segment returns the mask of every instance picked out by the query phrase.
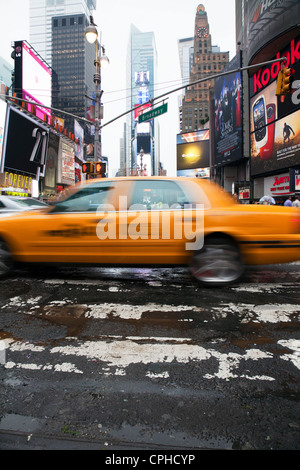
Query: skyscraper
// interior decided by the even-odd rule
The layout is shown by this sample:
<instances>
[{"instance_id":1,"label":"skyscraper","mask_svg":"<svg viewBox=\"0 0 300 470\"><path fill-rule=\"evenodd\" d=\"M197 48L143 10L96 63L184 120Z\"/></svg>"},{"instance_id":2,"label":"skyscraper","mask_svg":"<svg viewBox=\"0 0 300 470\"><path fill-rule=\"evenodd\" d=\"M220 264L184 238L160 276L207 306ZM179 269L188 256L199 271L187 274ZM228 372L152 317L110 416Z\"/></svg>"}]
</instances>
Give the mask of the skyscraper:
<instances>
[{"instance_id":1,"label":"skyscraper","mask_svg":"<svg viewBox=\"0 0 300 470\"><path fill-rule=\"evenodd\" d=\"M151 32L144 33L140 31L133 25L131 25L127 62L127 88L129 92L127 100L127 109L131 109L146 102L155 97L155 88L157 81L157 54L154 34ZM140 163L139 156L141 148L144 150L143 164L147 163L147 173L155 175L158 174L159 150L159 133L157 120L153 119L152 121L139 124L138 119L139 109L137 111L128 115L127 122L128 135L126 153L126 174L130 174Z\"/></svg>"},{"instance_id":2,"label":"skyscraper","mask_svg":"<svg viewBox=\"0 0 300 470\"><path fill-rule=\"evenodd\" d=\"M34 48L50 66L52 61L52 17L57 16L84 14L88 19L96 8L97 0L30 0L30 43Z\"/></svg>"},{"instance_id":3,"label":"skyscraper","mask_svg":"<svg viewBox=\"0 0 300 470\"><path fill-rule=\"evenodd\" d=\"M214 75L223 70L225 66L229 61L229 52L220 52L219 48L212 46L212 41L209 29L209 25L206 11L204 6L201 3L197 8L195 19L194 38L194 50L192 68L190 75L190 83ZM205 126L209 119L209 113L210 91L214 84L213 80L205 81L187 89L182 102L182 107L181 132L188 132L193 131Z\"/></svg>"},{"instance_id":4,"label":"skyscraper","mask_svg":"<svg viewBox=\"0 0 300 470\"><path fill-rule=\"evenodd\" d=\"M90 24L85 14L71 15L52 17L52 67L53 71L52 78L52 107L61 110L66 111L80 117L86 117L86 112L92 102L86 97L91 95L95 87L93 80L95 52L95 44L89 44L85 37L85 29ZM65 114L58 117L65 119L65 126L70 130L74 130L74 119ZM87 127L85 130L85 139L87 142L89 134Z\"/></svg>"}]
</instances>

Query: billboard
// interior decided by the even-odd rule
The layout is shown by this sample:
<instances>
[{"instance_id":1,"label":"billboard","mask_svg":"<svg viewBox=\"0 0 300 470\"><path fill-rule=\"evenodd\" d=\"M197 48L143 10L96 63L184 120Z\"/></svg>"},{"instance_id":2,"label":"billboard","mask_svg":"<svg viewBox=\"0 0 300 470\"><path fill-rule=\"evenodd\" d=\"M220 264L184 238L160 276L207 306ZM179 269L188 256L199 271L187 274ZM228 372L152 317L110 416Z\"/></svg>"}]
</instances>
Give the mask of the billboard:
<instances>
[{"instance_id":1,"label":"billboard","mask_svg":"<svg viewBox=\"0 0 300 470\"><path fill-rule=\"evenodd\" d=\"M185 170L203 168L210 166L209 149L209 130L200 130L184 134L177 134L177 170Z\"/></svg>"},{"instance_id":2,"label":"billboard","mask_svg":"<svg viewBox=\"0 0 300 470\"><path fill-rule=\"evenodd\" d=\"M136 108L134 112L134 119L137 120L138 120L139 115L143 113L145 110L149 110L150 107L151 109L151 103L146 103L142 105L140 105L136 104L135 107Z\"/></svg>"},{"instance_id":3,"label":"billboard","mask_svg":"<svg viewBox=\"0 0 300 470\"><path fill-rule=\"evenodd\" d=\"M73 185L75 182L75 152L74 145L65 140L66 139L61 138L59 142L59 150L58 171L57 182L66 185Z\"/></svg>"},{"instance_id":4,"label":"billboard","mask_svg":"<svg viewBox=\"0 0 300 470\"><path fill-rule=\"evenodd\" d=\"M0 164L1 166L2 156L2 151L4 138L5 130L6 114L7 108L7 104L4 100L0 99Z\"/></svg>"},{"instance_id":5,"label":"billboard","mask_svg":"<svg viewBox=\"0 0 300 470\"><path fill-rule=\"evenodd\" d=\"M17 96L29 101L40 104L36 108L36 114L40 119L44 120L44 115L47 115L48 123L50 123L51 110L43 106L51 107L51 69L35 51L24 41L19 41L15 43L15 89L17 92Z\"/></svg>"},{"instance_id":6,"label":"billboard","mask_svg":"<svg viewBox=\"0 0 300 470\"><path fill-rule=\"evenodd\" d=\"M288 31L289 31L298 26L300 14L300 4L299 0L247 0L246 4L247 34L247 47L249 62L257 52L261 50L264 45L268 44L276 37Z\"/></svg>"},{"instance_id":7,"label":"billboard","mask_svg":"<svg viewBox=\"0 0 300 470\"><path fill-rule=\"evenodd\" d=\"M249 84L250 92L250 97L251 97L260 92L266 87L276 80L278 76L279 70L284 67L290 67L295 68L300 59L300 36L298 35L297 37L293 38L285 48L277 51L271 58L271 60L274 60L286 57L288 61L282 62L275 62L259 69L254 72L250 78ZM296 70L295 76L299 75ZM272 48L276 51L275 46Z\"/></svg>"},{"instance_id":8,"label":"billboard","mask_svg":"<svg viewBox=\"0 0 300 470\"><path fill-rule=\"evenodd\" d=\"M150 72L148 71L137 71L139 72L135 72L135 81L136 85L149 84L150 82Z\"/></svg>"},{"instance_id":9,"label":"billboard","mask_svg":"<svg viewBox=\"0 0 300 470\"><path fill-rule=\"evenodd\" d=\"M44 196L50 195L56 193L56 183L58 159L59 147L60 137L54 133L50 133L49 138L49 142L47 154L45 175L44 182Z\"/></svg>"},{"instance_id":10,"label":"billboard","mask_svg":"<svg viewBox=\"0 0 300 470\"><path fill-rule=\"evenodd\" d=\"M289 63L292 67L294 71L292 92L283 96L276 96L276 80L279 70L279 63L275 62L272 66L265 67L257 71L250 79L250 140L251 162L251 172L252 176L280 170L299 165L300 158L300 61L297 52L300 46L300 37L292 40L288 47L276 54L275 58L281 56L286 55Z\"/></svg>"},{"instance_id":11,"label":"billboard","mask_svg":"<svg viewBox=\"0 0 300 470\"><path fill-rule=\"evenodd\" d=\"M215 120L214 124L215 140L215 164L227 163L238 160L242 157L243 146L242 143L242 81L241 72L234 72L234 73L215 79L214 106ZM241 68L241 55L238 54L223 71L228 71Z\"/></svg>"},{"instance_id":12,"label":"billboard","mask_svg":"<svg viewBox=\"0 0 300 470\"><path fill-rule=\"evenodd\" d=\"M74 119L74 125L75 145L75 157L81 161L83 161L84 155L84 130L76 119ZM76 142L77 140L78 138L78 143Z\"/></svg>"},{"instance_id":13,"label":"billboard","mask_svg":"<svg viewBox=\"0 0 300 470\"><path fill-rule=\"evenodd\" d=\"M152 152L152 142L151 135L149 134L137 134L136 141L136 149L138 154L143 148L145 154L151 154Z\"/></svg>"},{"instance_id":14,"label":"billboard","mask_svg":"<svg viewBox=\"0 0 300 470\"><path fill-rule=\"evenodd\" d=\"M1 171L7 170L21 172L38 178L44 175L45 164L48 145L49 131L47 127L39 123L22 112L9 106L8 107L6 129L6 133L3 148L3 156L1 166Z\"/></svg>"},{"instance_id":15,"label":"billboard","mask_svg":"<svg viewBox=\"0 0 300 470\"><path fill-rule=\"evenodd\" d=\"M150 95L149 96L149 91L148 87L144 86L140 86L138 89L137 97L138 101L138 104L143 104L149 101Z\"/></svg>"}]
</instances>

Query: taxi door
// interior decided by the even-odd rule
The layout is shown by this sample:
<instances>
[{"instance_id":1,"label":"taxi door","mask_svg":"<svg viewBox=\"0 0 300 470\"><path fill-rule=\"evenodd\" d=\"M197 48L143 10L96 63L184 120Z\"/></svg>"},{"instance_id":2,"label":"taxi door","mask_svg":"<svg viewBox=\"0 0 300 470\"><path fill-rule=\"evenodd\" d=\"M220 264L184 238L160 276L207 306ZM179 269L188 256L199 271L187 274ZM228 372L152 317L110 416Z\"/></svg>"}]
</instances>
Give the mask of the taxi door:
<instances>
[{"instance_id":1,"label":"taxi door","mask_svg":"<svg viewBox=\"0 0 300 470\"><path fill-rule=\"evenodd\" d=\"M188 255L185 250L185 242L183 228L184 207L187 201L186 196L180 185L176 181L157 179L149 179L145 178L133 179L130 183L123 204L120 204L118 213L119 239L119 250L122 255L122 262L130 264L173 264L185 262Z\"/></svg>"},{"instance_id":2,"label":"taxi door","mask_svg":"<svg viewBox=\"0 0 300 470\"><path fill-rule=\"evenodd\" d=\"M94 183L85 185L71 196L51 207L47 213L38 212L32 215L30 223L26 224L25 244L22 257L22 261L47 262L59 263L63 262L80 263L100 263L108 259L116 240L100 239L97 233L97 227L100 221L105 217L112 231L115 224L116 216L114 208L111 204L113 192L117 190L117 183L104 179Z\"/></svg>"}]
</instances>

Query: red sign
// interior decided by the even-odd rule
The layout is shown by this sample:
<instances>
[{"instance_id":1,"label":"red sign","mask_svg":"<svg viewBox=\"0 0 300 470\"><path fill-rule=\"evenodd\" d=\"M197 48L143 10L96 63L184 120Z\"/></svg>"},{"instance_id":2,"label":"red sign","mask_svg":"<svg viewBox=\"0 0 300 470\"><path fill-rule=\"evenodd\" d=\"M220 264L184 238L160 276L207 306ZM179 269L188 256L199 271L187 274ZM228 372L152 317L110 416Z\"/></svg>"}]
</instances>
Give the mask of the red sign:
<instances>
[{"instance_id":1,"label":"red sign","mask_svg":"<svg viewBox=\"0 0 300 470\"><path fill-rule=\"evenodd\" d=\"M285 57L288 59L284 62L275 62L270 66L264 68L260 68L258 72L254 74L253 79L253 93L256 94L269 84L272 80L276 79L280 70L285 67L289 68L293 64L300 60L300 38L292 40L288 48L282 52L277 52L275 59L279 59Z\"/></svg>"},{"instance_id":2,"label":"red sign","mask_svg":"<svg viewBox=\"0 0 300 470\"><path fill-rule=\"evenodd\" d=\"M139 115L143 113L145 109L151 108L151 103L147 103L143 105L135 105L136 110L135 108L134 117L136 119L138 119Z\"/></svg>"}]
</instances>

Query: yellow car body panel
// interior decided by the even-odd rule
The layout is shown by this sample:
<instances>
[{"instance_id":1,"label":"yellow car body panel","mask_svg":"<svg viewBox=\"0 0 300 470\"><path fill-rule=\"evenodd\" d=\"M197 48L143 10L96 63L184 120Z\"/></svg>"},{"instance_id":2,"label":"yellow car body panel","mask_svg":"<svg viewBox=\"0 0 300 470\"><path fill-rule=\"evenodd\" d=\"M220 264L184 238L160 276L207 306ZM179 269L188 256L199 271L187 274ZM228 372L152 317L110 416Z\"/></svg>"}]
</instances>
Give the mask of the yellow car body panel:
<instances>
[{"instance_id":1,"label":"yellow car body panel","mask_svg":"<svg viewBox=\"0 0 300 470\"><path fill-rule=\"evenodd\" d=\"M178 232L182 231L183 211L179 208L133 211L126 206L122 207L120 200L130 199L134 193L134 185L138 181L147 186L147 182L160 181L176 183L184 192L189 193L190 200L203 204L203 208L191 207L187 215L194 228L197 217L204 217L204 238L210 235L230 237L238 246L245 264L259 264L282 263L300 260L300 209L277 206L251 205L237 204L232 197L215 184L206 180L184 178L140 177L138 178L119 178L105 179L105 183L115 188L107 192L105 203L110 209L85 211L84 207L76 212L61 212L56 208L65 201L62 199L57 206L0 218L0 238L6 242L15 261L65 264L70 263L92 263L102 265L140 264L161 265L188 264L194 251L186 249L187 237L178 238ZM69 196L99 181L103 184L103 180L90 180L84 184L76 185L68 191ZM112 229L111 236L101 240L99 233L105 234L104 224ZM129 227L135 229L139 223L139 238L130 234ZM168 230L164 231L159 216L169 223Z\"/></svg>"}]
</instances>

